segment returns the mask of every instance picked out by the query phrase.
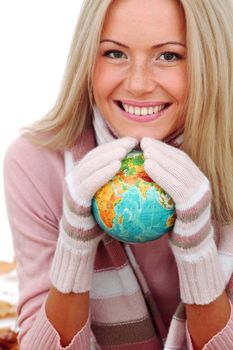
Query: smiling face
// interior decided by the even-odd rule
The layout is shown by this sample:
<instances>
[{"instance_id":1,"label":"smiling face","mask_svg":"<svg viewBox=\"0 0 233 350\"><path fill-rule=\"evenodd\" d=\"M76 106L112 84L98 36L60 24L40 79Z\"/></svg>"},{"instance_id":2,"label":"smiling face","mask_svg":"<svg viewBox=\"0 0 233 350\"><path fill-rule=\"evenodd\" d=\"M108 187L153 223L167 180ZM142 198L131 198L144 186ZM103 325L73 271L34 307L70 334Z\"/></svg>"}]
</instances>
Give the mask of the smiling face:
<instances>
[{"instance_id":1,"label":"smiling face","mask_svg":"<svg viewBox=\"0 0 233 350\"><path fill-rule=\"evenodd\" d=\"M101 36L99 51L93 74L93 92L95 101L102 115L115 131L121 136L131 136L140 140L143 136L148 136L160 140L177 130L182 124L187 93L187 71L185 29L185 21L181 6L177 0L115 0L109 9Z\"/></svg>"}]
</instances>

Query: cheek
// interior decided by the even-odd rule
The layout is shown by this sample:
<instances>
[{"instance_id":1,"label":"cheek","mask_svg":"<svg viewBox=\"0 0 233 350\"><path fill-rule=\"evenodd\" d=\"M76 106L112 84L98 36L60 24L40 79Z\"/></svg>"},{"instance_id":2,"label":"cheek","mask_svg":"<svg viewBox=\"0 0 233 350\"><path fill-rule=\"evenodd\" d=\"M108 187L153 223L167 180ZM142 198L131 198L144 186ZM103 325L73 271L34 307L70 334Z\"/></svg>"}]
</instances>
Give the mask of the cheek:
<instances>
[{"instance_id":1,"label":"cheek","mask_svg":"<svg viewBox=\"0 0 233 350\"><path fill-rule=\"evenodd\" d=\"M182 102L184 102L186 100L188 91L188 78L187 71L186 67L183 67L183 68L179 70L179 72L178 76L176 80L177 84L177 94ZM175 87L174 88L175 90Z\"/></svg>"},{"instance_id":2,"label":"cheek","mask_svg":"<svg viewBox=\"0 0 233 350\"><path fill-rule=\"evenodd\" d=\"M180 75L173 75L167 76L167 78L165 82L165 87L168 92L172 95L177 102L184 102L186 98L187 90L187 85L185 76L181 73Z\"/></svg>"},{"instance_id":3,"label":"cheek","mask_svg":"<svg viewBox=\"0 0 233 350\"><path fill-rule=\"evenodd\" d=\"M103 65L102 64L97 62L95 66L93 71L93 75L92 84L94 93L98 95L100 91L103 91L103 89L105 85L103 84L105 76L105 71L104 73ZM101 90L101 85L102 85L102 89Z\"/></svg>"},{"instance_id":4,"label":"cheek","mask_svg":"<svg viewBox=\"0 0 233 350\"><path fill-rule=\"evenodd\" d=\"M186 68L183 64L178 67L174 67L168 70L160 71L159 75L157 75L158 80L157 80L163 88L165 90L178 102L183 102L186 98L188 87L188 81L187 77Z\"/></svg>"},{"instance_id":5,"label":"cheek","mask_svg":"<svg viewBox=\"0 0 233 350\"><path fill-rule=\"evenodd\" d=\"M112 73L112 69L111 68L106 66L106 64L97 63L94 70L93 75L93 89L94 95L98 96L100 98L106 96L111 90L114 85L114 77Z\"/></svg>"},{"instance_id":6,"label":"cheek","mask_svg":"<svg viewBox=\"0 0 233 350\"><path fill-rule=\"evenodd\" d=\"M110 64L102 63L100 62L96 64L96 65L93 72L93 81L92 81L94 96L95 96L101 99L109 96L110 94L114 93L118 86L121 80L121 75L119 71L115 67Z\"/></svg>"}]
</instances>

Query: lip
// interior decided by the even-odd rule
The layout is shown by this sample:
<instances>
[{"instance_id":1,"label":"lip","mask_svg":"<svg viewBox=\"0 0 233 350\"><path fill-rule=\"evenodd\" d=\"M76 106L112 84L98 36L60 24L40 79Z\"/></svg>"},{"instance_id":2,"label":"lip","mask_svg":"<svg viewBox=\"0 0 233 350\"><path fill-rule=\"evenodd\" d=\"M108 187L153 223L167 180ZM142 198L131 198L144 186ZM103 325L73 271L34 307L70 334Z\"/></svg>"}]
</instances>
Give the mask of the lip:
<instances>
[{"instance_id":1,"label":"lip","mask_svg":"<svg viewBox=\"0 0 233 350\"><path fill-rule=\"evenodd\" d=\"M115 103L120 102L126 104L130 106L137 107L148 107L164 105L171 104L171 102L167 101L139 101L123 99L122 99L114 101L117 102Z\"/></svg>"},{"instance_id":2,"label":"lip","mask_svg":"<svg viewBox=\"0 0 233 350\"><path fill-rule=\"evenodd\" d=\"M170 104L164 109L160 111L160 112L145 116L139 116L131 114L125 111L119 106L119 102L118 101L114 101L115 103L115 105L125 118L129 119L130 120L142 123L151 122L149 121L154 121L163 116L165 112L169 109L172 104ZM151 106L155 106L154 104ZM161 102L160 104L157 105L161 105ZM138 107L140 106L138 105L137 105Z\"/></svg>"}]
</instances>

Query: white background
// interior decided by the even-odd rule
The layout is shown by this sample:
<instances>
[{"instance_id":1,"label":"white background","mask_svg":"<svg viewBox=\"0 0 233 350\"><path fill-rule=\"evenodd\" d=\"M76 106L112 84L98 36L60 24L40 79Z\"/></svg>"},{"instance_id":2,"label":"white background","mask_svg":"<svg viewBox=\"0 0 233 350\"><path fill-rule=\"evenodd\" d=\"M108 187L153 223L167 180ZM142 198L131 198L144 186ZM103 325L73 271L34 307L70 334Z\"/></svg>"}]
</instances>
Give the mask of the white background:
<instances>
[{"instance_id":1,"label":"white background","mask_svg":"<svg viewBox=\"0 0 233 350\"><path fill-rule=\"evenodd\" d=\"M4 155L8 146L19 133L19 128L30 123L44 115L53 105L59 89L74 29L81 5L83 0L0 0L0 113L1 117L0 140L0 162L1 166L0 185L0 260L12 261L14 256L9 225L4 200L4 194L2 172L2 167Z\"/></svg>"}]
</instances>

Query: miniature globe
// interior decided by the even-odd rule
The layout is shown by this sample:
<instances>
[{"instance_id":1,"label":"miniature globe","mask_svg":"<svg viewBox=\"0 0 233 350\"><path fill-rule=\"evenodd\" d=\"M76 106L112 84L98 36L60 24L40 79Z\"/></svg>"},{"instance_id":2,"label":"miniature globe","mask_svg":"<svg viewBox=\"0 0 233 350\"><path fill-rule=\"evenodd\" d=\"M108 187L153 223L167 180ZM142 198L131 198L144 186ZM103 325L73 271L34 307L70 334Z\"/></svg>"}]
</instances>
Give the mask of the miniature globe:
<instances>
[{"instance_id":1,"label":"miniature globe","mask_svg":"<svg viewBox=\"0 0 233 350\"><path fill-rule=\"evenodd\" d=\"M92 212L97 222L104 231L113 237L123 242L136 243L140 243L155 240L171 230L175 221L175 212L174 203L171 197L146 174L143 167L144 161L144 157L142 151L132 151L123 159L120 171L115 176L115 177L102 187L95 195L92 201Z\"/></svg>"}]
</instances>

